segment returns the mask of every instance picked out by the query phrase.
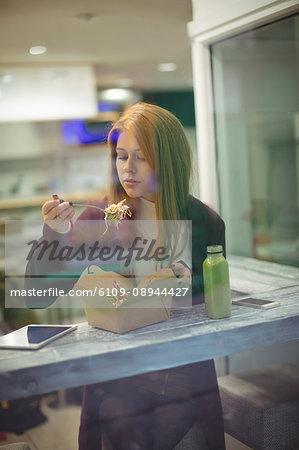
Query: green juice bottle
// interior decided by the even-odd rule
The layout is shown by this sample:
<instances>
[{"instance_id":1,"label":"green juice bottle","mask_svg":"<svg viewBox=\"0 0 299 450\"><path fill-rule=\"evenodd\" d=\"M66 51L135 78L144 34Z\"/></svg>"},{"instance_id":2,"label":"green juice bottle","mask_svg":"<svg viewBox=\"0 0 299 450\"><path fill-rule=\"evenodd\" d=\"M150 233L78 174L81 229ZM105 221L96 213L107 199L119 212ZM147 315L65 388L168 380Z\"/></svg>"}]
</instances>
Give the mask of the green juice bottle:
<instances>
[{"instance_id":1,"label":"green juice bottle","mask_svg":"<svg viewBox=\"0 0 299 450\"><path fill-rule=\"evenodd\" d=\"M222 245L207 246L207 257L204 262L203 265L204 289L206 314L213 319L218 319L232 316L231 315L231 301L230 294L229 271L228 263L227 262L223 255L223 250Z\"/></svg>"}]
</instances>

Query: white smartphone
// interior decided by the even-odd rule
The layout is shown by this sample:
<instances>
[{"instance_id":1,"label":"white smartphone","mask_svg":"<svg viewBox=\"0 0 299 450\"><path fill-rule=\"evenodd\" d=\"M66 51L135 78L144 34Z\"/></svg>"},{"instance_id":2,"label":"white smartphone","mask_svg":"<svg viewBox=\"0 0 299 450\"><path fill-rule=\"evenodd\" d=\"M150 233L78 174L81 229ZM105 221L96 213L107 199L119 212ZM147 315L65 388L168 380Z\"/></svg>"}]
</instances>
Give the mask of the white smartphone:
<instances>
[{"instance_id":1,"label":"white smartphone","mask_svg":"<svg viewBox=\"0 0 299 450\"><path fill-rule=\"evenodd\" d=\"M17 349L34 350L38 349L51 342L61 337L77 328L77 325L50 325L52 324L40 325L32 324L19 329L0 337L0 348L5 349Z\"/></svg>"},{"instance_id":2,"label":"white smartphone","mask_svg":"<svg viewBox=\"0 0 299 450\"><path fill-rule=\"evenodd\" d=\"M247 298L243 299L237 300L232 300L233 304L241 306L245 306L260 309L267 309L274 308L280 306L280 303L276 301L264 300L262 299Z\"/></svg>"}]
</instances>

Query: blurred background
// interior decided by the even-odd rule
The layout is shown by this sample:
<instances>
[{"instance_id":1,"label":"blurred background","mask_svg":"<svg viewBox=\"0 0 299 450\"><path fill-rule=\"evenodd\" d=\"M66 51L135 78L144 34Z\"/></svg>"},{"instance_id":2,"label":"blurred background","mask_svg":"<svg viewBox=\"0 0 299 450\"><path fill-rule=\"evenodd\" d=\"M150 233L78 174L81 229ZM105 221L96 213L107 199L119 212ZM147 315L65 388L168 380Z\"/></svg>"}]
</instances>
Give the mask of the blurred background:
<instances>
[{"instance_id":1,"label":"blurred background","mask_svg":"<svg viewBox=\"0 0 299 450\"><path fill-rule=\"evenodd\" d=\"M29 2L3 1L0 6L0 62L0 148L1 168L0 197L1 219L10 218L40 217L40 205L53 193L58 193L61 198L84 201L91 198L100 198L106 193L108 152L105 140L111 122L118 119L121 113L127 105L142 100L158 104L175 112L185 126L192 147L196 152L191 57L190 45L186 30L186 23L192 19L191 1L154 0L147 3L131 0L124 2L117 1L105 2L90 0L83 2L68 0L63 2L51 1L29 0Z\"/></svg>"}]
</instances>

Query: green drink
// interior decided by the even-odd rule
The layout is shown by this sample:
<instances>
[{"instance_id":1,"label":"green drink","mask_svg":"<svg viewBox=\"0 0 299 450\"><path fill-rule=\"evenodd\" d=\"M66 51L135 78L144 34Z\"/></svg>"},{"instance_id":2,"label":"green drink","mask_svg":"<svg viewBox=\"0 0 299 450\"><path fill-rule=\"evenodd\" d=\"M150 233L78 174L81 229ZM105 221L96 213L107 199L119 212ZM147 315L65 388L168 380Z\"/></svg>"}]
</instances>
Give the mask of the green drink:
<instances>
[{"instance_id":1,"label":"green drink","mask_svg":"<svg viewBox=\"0 0 299 450\"><path fill-rule=\"evenodd\" d=\"M206 313L210 318L215 319L230 317L231 313L230 282L229 284L229 271L228 264L223 255L223 249L221 245L207 246L207 257L203 264L204 289L205 299L205 305Z\"/></svg>"}]
</instances>

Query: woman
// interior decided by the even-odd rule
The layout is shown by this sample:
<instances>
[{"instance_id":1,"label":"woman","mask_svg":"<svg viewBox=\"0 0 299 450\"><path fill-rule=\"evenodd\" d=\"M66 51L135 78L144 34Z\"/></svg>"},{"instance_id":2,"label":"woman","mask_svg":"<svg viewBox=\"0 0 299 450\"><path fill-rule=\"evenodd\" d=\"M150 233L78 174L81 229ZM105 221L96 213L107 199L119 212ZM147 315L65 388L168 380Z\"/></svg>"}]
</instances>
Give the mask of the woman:
<instances>
[{"instance_id":1,"label":"woman","mask_svg":"<svg viewBox=\"0 0 299 450\"><path fill-rule=\"evenodd\" d=\"M109 203L116 203L126 198L133 213L131 219L148 220L192 220L192 263L184 253L172 263L171 267L181 283L187 287L192 276L192 303L196 304L203 301L202 261L206 258L206 245L221 244L225 247L225 224L218 215L198 200L189 195L189 187L191 168L191 151L182 126L174 115L158 106L143 103L139 103L129 108L111 130L108 141L110 146L111 176ZM114 449L164 449L172 449L195 423L200 423L203 435L203 448L214 449L224 449L222 415L216 375L213 360L177 368L86 387L84 393L79 440L80 450L101 449L101 428L105 431ZM74 208L68 203L55 199L43 204L43 215L46 225L44 235L60 235L61 240L70 231ZM81 215L75 225L82 220L104 219L101 211L87 208ZM100 202L91 203L102 208L108 205L107 198ZM33 261L26 274L35 273Z\"/></svg>"}]
</instances>

